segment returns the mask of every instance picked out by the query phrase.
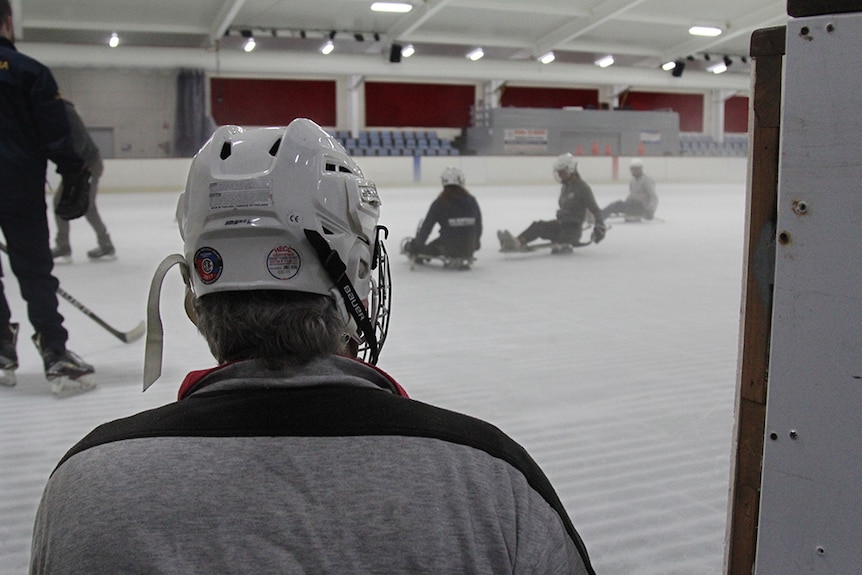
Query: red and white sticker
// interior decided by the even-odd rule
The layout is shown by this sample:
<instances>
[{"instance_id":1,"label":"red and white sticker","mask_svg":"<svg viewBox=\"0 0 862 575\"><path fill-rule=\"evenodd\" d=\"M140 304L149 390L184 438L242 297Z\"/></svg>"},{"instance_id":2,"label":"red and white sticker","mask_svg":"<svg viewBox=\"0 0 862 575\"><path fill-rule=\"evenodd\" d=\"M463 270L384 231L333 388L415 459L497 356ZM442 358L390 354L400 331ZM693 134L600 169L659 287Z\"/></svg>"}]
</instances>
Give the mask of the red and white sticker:
<instances>
[{"instance_id":1,"label":"red and white sticker","mask_svg":"<svg viewBox=\"0 0 862 575\"><path fill-rule=\"evenodd\" d=\"M218 280L223 270L223 261L221 256L215 249L208 247L202 247L195 253L194 264L195 269L199 277L204 284L209 285Z\"/></svg>"},{"instance_id":2,"label":"red and white sticker","mask_svg":"<svg viewBox=\"0 0 862 575\"><path fill-rule=\"evenodd\" d=\"M301 266L301 259L299 254L296 250L289 246L279 246L268 252L266 265L267 269L274 278L281 280L289 280L297 275Z\"/></svg>"}]
</instances>

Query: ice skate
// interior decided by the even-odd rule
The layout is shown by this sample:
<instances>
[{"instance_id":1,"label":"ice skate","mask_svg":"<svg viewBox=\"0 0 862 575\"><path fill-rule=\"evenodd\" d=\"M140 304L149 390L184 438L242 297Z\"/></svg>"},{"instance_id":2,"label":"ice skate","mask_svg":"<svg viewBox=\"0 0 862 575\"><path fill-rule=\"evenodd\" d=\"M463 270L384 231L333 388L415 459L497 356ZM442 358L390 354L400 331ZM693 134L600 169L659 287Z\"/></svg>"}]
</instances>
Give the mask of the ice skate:
<instances>
[{"instance_id":1,"label":"ice skate","mask_svg":"<svg viewBox=\"0 0 862 575\"><path fill-rule=\"evenodd\" d=\"M87 252L88 257L92 260L107 261L111 261L116 259L115 250L112 244L105 245L102 245Z\"/></svg>"},{"instance_id":2,"label":"ice skate","mask_svg":"<svg viewBox=\"0 0 862 575\"><path fill-rule=\"evenodd\" d=\"M551 254L558 255L571 254L574 250L572 245L563 243L553 243L551 246Z\"/></svg>"},{"instance_id":3,"label":"ice skate","mask_svg":"<svg viewBox=\"0 0 862 575\"><path fill-rule=\"evenodd\" d=\"M15 372L18 367L18 359L16 349L16 345L19 326L17 323L10 323L0 336L0 385L11 387L16 385L17 381Z\"/></svg>"},{"instance_id":4,"label":"ice skate","mask_svg":"<svg viewBox=\"0 0 862 575\"><path fill-rule=\"evenodd\" d=\"M521 252L528 251L528 249L524 243L520 239L515 237L507 230L499 230L497 234L501 247L501 252Z\"/></svg>"},{"instance_id":5,"label":"ice skate","mask_svg":"<svg viewBox=\"0 0 862 575\"><path fill-rule=\"evenodd\" d=\"M34 334L33 341L42 356L46 378L52 383L52 393L58 397L66 397L92 390L97 385L88 376L95 371L93 366L85 362L76 354L68 350L42 349L39 334Z\"/></svg>"},{"instance_id":6,"label":"ice skate","mask_svg":"<svg viewBox=\"0 0 862 575\"><path fill-rule=\"evenodd\" d=\"M72 254L70 246L66 245L65 246L57 245L51 252L55 264L59 264L63 265L72 263Z\"/></svg>"}]
</instances>

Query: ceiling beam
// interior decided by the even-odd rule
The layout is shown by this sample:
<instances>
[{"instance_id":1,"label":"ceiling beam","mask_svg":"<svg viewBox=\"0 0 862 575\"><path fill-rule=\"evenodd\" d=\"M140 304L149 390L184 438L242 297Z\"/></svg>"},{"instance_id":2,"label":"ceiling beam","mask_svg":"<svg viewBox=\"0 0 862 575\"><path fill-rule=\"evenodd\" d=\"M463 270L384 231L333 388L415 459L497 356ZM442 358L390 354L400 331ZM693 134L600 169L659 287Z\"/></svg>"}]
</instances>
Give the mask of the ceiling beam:
<instances>
[{"instance_id":1,"label":"ceiling beam","mask_svg":"<svg viewBox=\"0 0 862 575\"><path fill-rule=\"evenodd\" d=\"M788 18L783 4L765 6L733 21L728 24L724 33L717 37L713 38L694 39L667 49L662 55L662 61L670 61L698 53L708 52L715 48L717 52L721 52L719 47L724 43L741 35L749 35L755 30L786 23Z\"/></svg>"},{"instance_id":2,"label":"ceiling beam","mask_svg":"<svg viewBox=\"0 0 862 575\"><path fill-rule=\"evenodd\" d=\"M63 20L40 20L28 19L25 24L26 29L63 30L68 30L90 32L127 32L157 34L172 34L203 35L207 33L208 29L202 26L171 24L135 23L127 21L105 22L87 22Z\"/></svg>"},{"instance_id":3,"label":"ceiling beam","mask_svg":"<svg viewBox=\"0 0 862 575\"><path fill-rule=\"evenodd\" d=\"M534 45L532 55L537 56L559 47L563 44L577 38L638 5L648 0L606 0L590 11L586 19L580 18L549 33Z\"/></svg>"},{"instance_id":4,"label":"ceiling beam","mask_svg":"<svg viewBox=\"0 0 862 575\"><path fill-rule=\"evenodd\" d=\"M399 40L408 36L421 26L422 24L446 6L452 2L452 0L431 0L426 2L403 17L398 20L398 22L387 30L386 35L393 40Z\"/></svg>"},{"instance_id":5,"label":"ceiling beam","mask_svg":"<svg viewBox=\"0 0 862 575\"><path fill-rule=\"evenodd\" d=\"M225 33L233 22L234 19L242 7L246 0L224 0L222 5L213 21L209 31L209 41L214 42L223 37Z\"/></svg>"},{"instance_id":6,"label":"ceiling beam","mask_svg":"<svg viewBox=\"0 0 862 575\"><path fill-rule=\"evenodd\" d=\"M599 69L591 64L556 63L552 66L544 66L533 61L486 60L470 62L463 58L427 57L415 61L407 60L394 65L379 55L349 54L324 56L320 54L295 53L289 58L278 52L256 52L251 53L185 48L145 48L128 46L121 50L112 50L99 46L31 43L20 45L21 51L52 67L89 68L131 68L172 70L183 67L200 69L208 73L241 77L278 78L302 77L315 78L349 77L360 74L371 80L408 81L440 81L469 84L504 79L512 83L541 86L577 87L629 85L634 89L645 89L672 92L715 90L731 90L746 95L750 87L750 77L743 74L714 74L692 70L679 79L661 70L614 66L607 69Z\"/></svg>"}]
</instances>

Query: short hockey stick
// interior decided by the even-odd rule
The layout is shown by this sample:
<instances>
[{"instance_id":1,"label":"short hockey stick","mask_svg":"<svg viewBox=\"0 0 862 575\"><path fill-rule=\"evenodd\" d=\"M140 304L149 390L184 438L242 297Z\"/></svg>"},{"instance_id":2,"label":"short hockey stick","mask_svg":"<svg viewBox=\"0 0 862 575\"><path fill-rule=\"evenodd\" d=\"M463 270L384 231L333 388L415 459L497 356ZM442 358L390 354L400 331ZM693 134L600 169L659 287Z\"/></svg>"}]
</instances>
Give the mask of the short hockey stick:
<instances>
[{"instance_id":1,"label":"short hockey stick","mask_svg":"<svg viewBox=\"0 0 862 575\"><path fill-rule=\"evenodd\" d=\"M69 302L80 311L105 329L113 335L125 343L129 343L135 341L143 336L146 330L145 322L141 321L136 327L127 332L122 332L112 327L84 305L64 290L58 286L56 291L61 297ZM5 244L0 243L0 250L8 254L8 250Z\"/></svg>"}]
</instances>

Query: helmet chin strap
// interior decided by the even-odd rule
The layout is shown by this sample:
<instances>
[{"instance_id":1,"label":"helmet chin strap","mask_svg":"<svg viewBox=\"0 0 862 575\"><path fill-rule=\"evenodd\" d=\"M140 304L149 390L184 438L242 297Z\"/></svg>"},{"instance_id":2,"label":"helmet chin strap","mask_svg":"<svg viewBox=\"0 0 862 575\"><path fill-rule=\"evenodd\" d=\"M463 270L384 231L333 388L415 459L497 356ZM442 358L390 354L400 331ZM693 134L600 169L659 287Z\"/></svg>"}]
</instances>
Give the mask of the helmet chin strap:
<instances>
[{"instance_id":1,"label":"helmet chin strap","mask_svg":"<svg viewBox=\"0 0 862 575\"><path fill-rule=\"evenodd\" d=\"M369 363L376 364L379 356L379 349L375 332L367 311L355 289L346 274L346 266L336 251L332 249L320 233L315 230L305 229L304 234L315 250L322 265L331 279L335 284L347 310L363 334L370 351Z\"/></svg>"},{"instance_id":2,"label":"helmet chin strap","mask_svg":"<svg viewBox=\"0 0 862 575\"><path fill-rule=\"evenodd\" d=\"M160 297L163 280L168 271L175 265L179 265L183 280L188 291L190 286L189 270L183 255L173 254L164 259L157 269L151 282L148 298L147 309L147 329L143 377L143 391L147 390L161 375L163 348L163 326L160 315ZM194 318L190 317L194 323Z\"/></svg>"}]
</instances>

